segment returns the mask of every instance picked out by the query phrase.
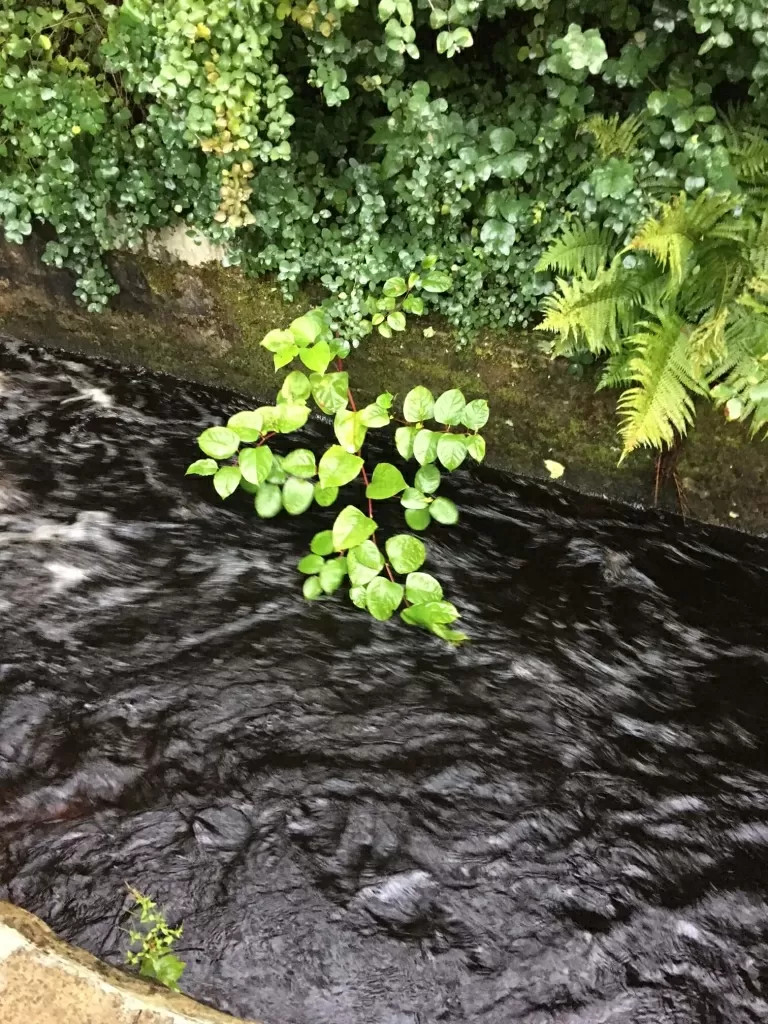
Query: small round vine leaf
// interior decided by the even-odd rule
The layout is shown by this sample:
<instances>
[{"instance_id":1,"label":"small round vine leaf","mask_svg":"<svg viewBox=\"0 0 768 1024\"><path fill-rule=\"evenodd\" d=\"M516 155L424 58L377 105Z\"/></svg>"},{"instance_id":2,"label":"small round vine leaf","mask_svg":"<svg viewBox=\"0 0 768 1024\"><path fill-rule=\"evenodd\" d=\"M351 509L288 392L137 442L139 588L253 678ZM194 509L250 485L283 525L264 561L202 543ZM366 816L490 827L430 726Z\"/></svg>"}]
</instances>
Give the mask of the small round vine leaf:
<instances>
[{"instance_id":1,"label":"small round vine leaf","mask_svg":"<svg viewBox=\"0 0 768 1024\"><path fill-rule=\"evenodd\" d=\"M398 427L395 433L395 442L397 450L403 459L409 460L413 455L414 439L417 433L417 427Z\"/></svg>"},{"instance_id":2,"label":"small round vine leaf","mask_svg":"<svg viewBox=\"0 0 768 1024\"><path fill-rule=\"evenodd\" d=\"M376 465L370 482L366 489L366 497L376 500L385 500L404 490L407 486L406 480L399 469L390 463L381 463Z\"/></svg>"},{"instance_id":3,"label":"small round vine leaf","mask_svg":"<svg viewBox=\"0 0 768 1024\"><path fill-rule=\"evenodd\" d=\"M401 611L401 618L410 625L417 625L429 629L436 624L449 624L459 618L459 613L452 603L442 600L424 603L413 604Z\"/></svg>"},{"instance_id":4,"label":"small round vine leaf","mask_svg":"<svg viewBox=\"0 0 768 1024\"><path fill-rule=\"evenodd\" d=\"M398 297L406 293L408 287L404 278L397 276L389 279L384 283L382 290L384 296L389 297Z\"/></svg>"},{"instance_id":5,"label":"small round vine leaf","mask_svg":"<svg viewBox=\"0 0 768 1024\"><path fill-rule=\"evenodd\" d=\"M288 374L283 382L281 389L281 394L290 402L303 402L311 395L311 386L308 377L301 371L296 370Z\"/></svg>"},{"instance_id":6,"label":"small round vine leaf","mask_svg":"<svg viewBox=\"0 0 768 1024\"><path fill-rule=\"evenodd\" d=\"M429 507L429 512L432 518L444 525L453 525L458 521L459 515L457 507L453 501L444 497L437 497Z\"/></svg>"},{"instance_id":7,"label":"small round vine leaf","mask_svg":"<svg viewBox=\"0 0 768 1024\"><path fill-rule=\"evenodd\" d=\"M428 508L422 508L416 509L410 508L405 510L404 517L409 528L418 531L426 530L432 520Z\"/></svg>"},{"instance_id":8,"label":"small round vine leaf","mask_svg":"<svg viewBox=\"0 0 768 1024\"><path fill-rule=\"evenodd\" d=\"M260 486L256 494L254 503L257 514L262 518L273 518L281 511L282 505L282 493L281 488L277 485L269 483L265 483Z\"/></svg>"},{"instance_id":9,"label":"small round vine leaf","mask_svg":"<svg viewBox=\"0 0 768 1024\"><path fill-rule=\"evenodd\" d=\"M367 609L373 617L380 621L385 621L391 618L395 610L399 607L404 595L404 589L402 585L395 583L381 576L377 576L368 584L366 591Z\"/></svg>"},{"instance_id":10,"label":"small round vine leaf","mask_svg":"<svg viewBox=\"0 0 768 1024\"><path fill-rule=\"evenodd\" d=\"M218 463L212 458L198 459L188 467L185 475L213 476L219 469Z\"/></svg>"},{"instance_id":11,"label":"small round vine leaf","mask_svg":"<svg viewBox=\"0 0 768 1024\"><path fill-rule=\"evenodd\" d=\"M424 543L419 539L409 534L399 534L387 539L385 546L388 559L395 571L402 574L410 573L420 568L426 558L426 549Z\"/></svg>"},{"instance_id":12,"label":"small round vine leaf","mask_svg":"<svg viewBox=\"0 0 768 1024\"><path fill-rule=\"evenodd\" d=\"M404 331L406 327L406 318L403 312L398 310L389 313L387 317L387 323L392 330L399 332Z\"/></svg>"},{"instance_id":13,"label":"small round vine leaf","mask_svg":"<svg viewBox=\"0 0 768 1024\"><path fill-rule=\"evenodd\" d=\"M290 476L283 487L282 494L282 502L286 512L292 515L299 515L306 511L312 503L314 496L314 485L309 481Z\"/></svg>"},{"instance_id":14,"label":"small round vine leaf","mask_svg":"<svg viewBox=\"0 0 768 1024\"><path fill-rule=\"evenodd\" d=\"M361 586L352 586L349 591L349 595L350 599L355 606L363 610L367 609L367 596L365 587Z\"/></svg>"},{"instance_id":15,"label":"small round vine leaf","mask_svg":"<svg viewBox=\"0 0 768 1024\"><path fill-rule=\"evenodd\" d=\"M272 466L267 481L269 483L282 485L288 477L282 466L282 458L273 453L273 457Z\"/></svg>"},{"instance_id":16,"label":"small round vine leaf","mask_svg":"<svg viewBox=\"0 0 768 1024\"><path fill-rule=\"evenodd\" d=\"M422 277L421 286L425 291L432 293L441 293L450 289L452 284L452 277L447 273L442 271L434 270Z\"/></svg>"},{"instance_id":17,"label":"small round vine leaf","mask_svg":"<svg viewBox=\"0 0 768 1024\"><path fill-rule=\"evenodd\" d=\"M239 435L242 441L247 442L252 442L258 440L263 431L263 418L260 410L245 410L235 414L228 420L227 427Z\"/></svg>"},{"instance_id":18,"label":"small round vine leaf","mask_svg":"<svg viewBox=\"0 0 768 1024\"><path fill-rule=\"evenodd\" d=\"M239 468L234 466L224 466L219 469L213 478L214 488L222 499L226 499L236 490L240 483L241 477L241 472Z\"/></svg>"},{"instance_id":19,"label":"small round vine leaf","mask_svg":"<svg viewBox=\"0 0 768 1024\"><path fill-rule=\"evenodd\" d=\"M363 464L363 459L346 451L343 447L336 445L330 447L321 457L318 467L320 484L322 488L334 486L339 487L343 486L358 476Z\"/></svg>"},{"instance_id":20,"label":"small round vine leaf","mask_svg":"<svg viewBox=\"0 0 768 1024\"><path fill-rule=\"evenodd\" d=\"M350 582L355 586L364 587L384 568L384 559L375 543L369 539L357 546L349 549L347 557L347 566Z\"/></svg>"},{"instance_id":21,"label":"small round vine leaf","mask_svg":"<svg viewBox=\"0 0 768 1024\"><path fill-rule=\"evenodd\" d=\"M377 523L353 506L346 506L337 517L332 528L334 550L340 551L355 547L373 535L377 528Z\"/></svg>"},{"instance_id":22,"label":"small round vine leaf","mask_svg":"<svg viewBox=\"0 0 768 1024\"><path fill-rule=\"evenodd\" d=\"M309 407L303 404L286 403L277 407L276 428L280 433L289 433L300 428L305 425L309 416Z\"/></svg>"},{"instance_id":23,"label":"small round vine leaf","mask_svg":"<svg viewBox=\"0 0 768 1024\"><path fill-rule=\"evenodd\" d=\"M466 404L462 412L461 421L468 429L475 431L480 430L487 423L489 416L489 406L487 400L483 399L476 399Z\"/></svg>"},{"instance_id":24,"label":"small round vine leaf","mask_svg":"<svg viewBox=\"0 0 768 1024\"><path fill-rule=\"evenodd\" d=\"M458 389L452 389L440 395L435 404L433 418L438 422L447 425L458 425L461 421L462 414L466 405L466 401L462 392Z\"/></svg>"},{"instance_id":25,"label":"small round vine leaf","mask_svg":"<svg viewBox=\"0 0 768 1024\"><path fill-rule=\"evenodd\" d=\"M314 372L324 374L331 359L330 347L326 341L320 341L310 347L301 348L299 351L299 357L306 367Z\"/></svg>"},{"instance_id":26,"label":"small round vine leaf","mask_svg":"<svg viewBox=\"0 0 768 1024\"><path fill-rule=\"evenodd\" d=\"M259 486L267 481L272 470L273 456L271 451L266 445L255 448L240 449L239 458L239 467L244 479L254 485Z\"/></svg>"},{"instance_id":27,"label":"small round vine leaf","mask_svg":"<svg viewBox=\"0 0 768 1024\"><path fill-rule=\"evenodd\" d=\"M466 438L466 446L468 454L477 462L482 462L486 453L486 443L484 438L479 433Z\"/></svg>"},{"instance_id":28,"label":"small round vine leaf","mask_svg":"<svg viewBox=\"0 0 768 1024\"><path fill-rule=\"evenodd\" d=\"M323 487L316 483L314 489L314 499L317 504L322 507L327 507L333 504L337 499L339 492L339 488L335 486Z\"/></svg>"},{"instance_id":29,"label":"small round vine leaf","mask_svg":"<svg viewBox=\"0 0 768 1024\"><path fill-rule=\"evenodd\" d=\"M467 453L467 448L463 439L458 436L447 434L441 434L437 444L437 456L442 465L450 471L457 469L462 463L466 457Z\"/></svg>"},{"instance_id":30,"label":"small round vine leaf","mask_svg":"<svg viewBox=\"0 0 768 1024\"><path fill-rule=\"evenodd\" d=\"M347 567L346 558L342 557L330 559L325 562L319 574L319 580L323 591L327 594L332 594L341 586L347 574Z\"/></svg>"},{"instance_id":31,"label":"small round vine leaf","mask_svg":"<svg viewBox=\"0 0 768 1024\"><path fill-rule=\"evenodd\" d=\"M304 574L311 575L319 573L325 563L324 559L320 556L316 554L309 554L300 560L297 567L299 572Z\"/></svg>"},{"instance_id":32,"label":"small round vine leaf","mask_svg":"<svg viewBox=\"0 0 768 1024\"><path fill-rule=\"evenodd\" d=\"M323 592L318 576L313 575L308 577L304 582L303 587L303 594L306 600L313 600L322 596Z\"/></svg>"},{"instance_id":33,"label":"small round vine leaf","mask_svg":"<svg viewBox=\"0 0 768 1024\"><path fill-rule=\"evenodd\" d=\"M330 555L333 551L333 538L331 530L324 530L315 534L311 541L310 548L313 554L325 556Z\"/></svg>"},{"instance_id":34,"label":"small round vine leaf","mask_svg":"<svg viewBox=\"0 0 768 1024\"><path fill-rule=\"evenodd\" d=\"M441 480L441 474L438 468L433 464L428 464L420 468L415 475L414 486L425 494L430 494L436 491L439 487Z\"/></svg>"},{"instance_id":35,"label":"small round vine leaf","mask_svg":"<svg viewBox=\"0 0 768 1024\"><path fill-rule=\"evenodd\" d=\"M314 477L317 473L315 456L313 452L307 449L295 449L283 458L282 466L285 472L290 475L304 479L308 479Z\"/></svg>"},{"instance_id":36,"label":"small round vine leaf","mask_svg":"<svg viewBox=\"0 0 768 1024\"><path fill-rule=\"evenodd\" d=\"M420 465L424 465L434 462L437 456L438 450L438 443L442 435L428 429L421 429L417 433L414 439L413 446L413 454Z\"/></svg>"},{"instance_id":37,"label":"small round vine leaf","mask_svg":"<svg viewBox=\"0 0 768 1024\"><path fill-rule=\"evenodd\" d=\"M205 454L216 459L227 459L236 453L240 444L240 437L235 431L228 428L219 426L208 428L198 438L198 445Z\"/></svg>"},{"instance_id":38,"label":"small round vine leaf","mask_svg":"<svg viewBox=\"0 0 768 1024\"><path fill-rule=\"evenodd\" d=\"M406 582L406 599L413 605L443 600L443 590L439 581L429 574L416 571L407 575Z\"/></svg>"},{"instance_id":39,"label":"small round vine leaf","mask_svg":"<svg viewBox=\"0 0 768 1024\"><path fill-rule=\"evenodd\" d=\"M411 510L421 510L426 509L429 504L429 500L421 491L416 488L406 488L401 497L401 505L405 508Z\"/></svg>"},{"instance_id":40,"label":"small round vine leaf","mask_svg":"<svg viewBox=\"0 0 768 1024\"><path fill-rule=\"evenodd\" d=\"M432 417L434 406L434 398L430 390L423 386L417 386L406 394L403 405L403 412L405 420L410 423L422 422Z\"/></svg>"}]
</instances>

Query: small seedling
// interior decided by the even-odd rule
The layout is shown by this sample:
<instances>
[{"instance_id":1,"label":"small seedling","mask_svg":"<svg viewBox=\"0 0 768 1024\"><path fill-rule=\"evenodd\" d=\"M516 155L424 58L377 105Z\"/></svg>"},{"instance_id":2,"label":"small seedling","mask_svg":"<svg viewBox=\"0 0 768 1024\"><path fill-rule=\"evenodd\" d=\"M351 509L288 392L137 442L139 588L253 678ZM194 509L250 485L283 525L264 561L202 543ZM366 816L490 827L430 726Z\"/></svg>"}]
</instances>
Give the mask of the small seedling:
<instances>
[{"instance_id":1,"label":"small seedling","mask_svg":"<svg viewBox=\"0 0 768 1024\"><path fill-rule=\"evenodd\" d=\"M155 980L172 990L179 991L178 982L186 966L173 952L173 947L183 933L183 926L170 928L165 916L152 899L129 886L128 889L137 906L130 912L135 926L127 930L132 948L126 952L126 962L139 970L140 976Z\"/></svg>"}]
</instances>

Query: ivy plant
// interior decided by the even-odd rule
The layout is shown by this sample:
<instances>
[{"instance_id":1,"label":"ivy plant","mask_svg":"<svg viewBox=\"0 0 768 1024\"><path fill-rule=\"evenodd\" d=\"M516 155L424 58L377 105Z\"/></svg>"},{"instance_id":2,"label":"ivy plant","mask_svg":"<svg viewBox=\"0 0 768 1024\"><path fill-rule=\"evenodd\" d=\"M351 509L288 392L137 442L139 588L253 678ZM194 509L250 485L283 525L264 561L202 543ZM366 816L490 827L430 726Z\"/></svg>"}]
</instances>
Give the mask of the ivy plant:
<instances>
[{"instance_id":1,"label":"ivy plant","mask_svg":"<svg viewBox=\"0 0 768 1024\"><path fill-rule=\"evenodd\" d=\"M206 428L196 440L204 456L190 464L186 474L211 477L216 493L225 500L241 488L251 496L257 516L267 519L282 513L298 516L314 506L338 508L326 529L314 534L308 553L298 562L305 599L317 600L346 587L349 601L379 621L389 620L398 610L403 622L426 629L449 643L461 643L467 636L453 626L460 613L444 595L442 584L426 570L427 548L421 535L431 527L453 526L460 516L454 501L440 492L445 474L457 470L467 459L482 462L487 448L481 432L489 417L488 401L479 397L469 401L457 387L436 396L425 386L414 387L400 400L385 390L370 405L357 404L343 363L350 345L333 334L327 312L319 307L294 320L287 328L271 330L260 343L273 355L275 370L287 369L273 405L236 412L225 424ZM436 258L426 257L420 275L388 280L382 297L394 302L382 308L379 297L370 302L378 328L395 329L389 320L398 310L395 305L418 313L411 300L418 287L440 289L450 286L450 275L435 269ZM279 455L273 440L301 429L310 417L310 402L333 419L335 441L320 454L301 446ZM367 433L395 425L394 445L403 462L414 466L405 472L394 462L371 463L366 454ZM398 503L402 511L404 530L384 536L376 517L380 502Z\"/></svg>"}]
</instances>

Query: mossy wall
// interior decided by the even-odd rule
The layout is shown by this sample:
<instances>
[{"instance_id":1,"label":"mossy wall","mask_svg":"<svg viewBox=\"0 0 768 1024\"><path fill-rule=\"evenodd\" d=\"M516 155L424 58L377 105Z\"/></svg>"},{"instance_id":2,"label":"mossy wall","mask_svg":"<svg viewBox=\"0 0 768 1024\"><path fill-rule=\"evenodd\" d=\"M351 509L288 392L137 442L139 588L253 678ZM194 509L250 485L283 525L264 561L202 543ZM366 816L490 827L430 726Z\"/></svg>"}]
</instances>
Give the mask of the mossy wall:
<instances>
[{"instance_id":1,"label":"mossy wall","mask_svg":"<svg viewBox=\"0 0 768 1024\"><path fill-rule=\"evenodd\" d=\"M16 338L149 367L206 383L227 386L261 399L272 399L276 386L270 355L258 345L267 330L284 324L317 301L318 294L303 294L294 304L285 304L274 281L246 279L238 271L215 265L196 267L124 254L114 257L113 268L122 290L107 313L90 315L74 303L70 274L44 267L39 261L40 242L33 240L24 247L0 246L0 331ZM489 464L513 472L546 479L545 459L554 459L567 467L563 483L581 491L652 505L656 488L655 458L649 453L636 453L619 469L614 394L595 394L590 382L572 377L563 361L552 362L539 352L535 336L486 333L471 348L459 351L450 330L438 320L431 321L435 336L425 339L421 330L428 322L413 320L410 330L389 340L372 335L347 361L356 388L366 400L385 389L401 394L419 382L437 391L458 385L468 397L488 396L493 416L486 430ZM691 517L768 534L768 445L749 441L741 427L728 425L708 406L700 411L696 429L681 449L672 472L661 474L658 504L674 508L682 499Z\"/></svg>"}]
</instances>

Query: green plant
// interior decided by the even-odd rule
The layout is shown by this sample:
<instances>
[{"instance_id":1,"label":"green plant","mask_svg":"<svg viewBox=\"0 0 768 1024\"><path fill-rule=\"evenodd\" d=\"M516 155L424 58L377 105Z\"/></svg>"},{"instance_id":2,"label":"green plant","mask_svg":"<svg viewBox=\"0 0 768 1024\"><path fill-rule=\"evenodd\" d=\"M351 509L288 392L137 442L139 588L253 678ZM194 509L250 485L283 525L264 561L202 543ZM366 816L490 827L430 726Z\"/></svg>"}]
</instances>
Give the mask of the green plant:
<instances>
[{"instance_id":1,"label":"green plant","mask_svg":"<svg viewBox=\"0 0 768 1024\"><path fill-rule=\"evenodd\" d=\"M128 933L131 945L138 948L126 951L126 963L138 968L140 976L156 980L171 990L178 991L178 984L186 965L173 952L174 946L183 933L183 925L173 928L169 927L164 914L150 897L129 886L128 890L137 907L131 912L134 922Z\"/></svg>"},{"instance_id":2,"label":"green plant","mask_svg":"<svg viewBox=\"0 0 768 1024\"><path fill-rule=\"evenodd\" d=\"M287 329L270 330L261 343L273 356L276 370L299 361L308 372L293 368L283 380L274 405L235 413L224 426L209 427L197 439L205 457L190 464L187 474L211 477L215 490L224 500L240 488L252 495L257 515L271 519L283 510L293 516L307 511L313 503L326 508L336 503L342 487L363 481L365 511L346 503L328 528L313 536L309 553L298 562L298 571L306 576L302 591L309 601L334 593L348 582L350 602L382 622L399 610L404 623L419 626L454 644L467 638L452 627L460 612L444 598L441 583L422 569L428 555L424 542L413 533L396 533L383 540L373 511L376 503L393 499L400 502L407 527L421 533L433 523L450 526L458 521L458 509L451 499L439 494L443 470L452 472L469 457L480 463L485 456L485 442L480 432L489 417L488 403L483 399L468 401L459 389L450 389L436 398L425 386L415 387L404 396L400 424L393 435L400 458L419 465L410 483L397 465L386 461L367 467L364 452L368 430L385 428L393 421L394 395L384 392L372 403L358 409L343 362L350 345L334 336L325 310L315 309L293 321ZM420 272L386 282L384 297L394 304L382 307L378 298L371 300L380 329L400 330L392 321L395 301L414 314L419 311L410 300L420 289L442 290L450 285L450 276L434 269L436 258L426 257ZM310 415L310 398L323 413L332 416L336 442L318 458L312 450L299 447L281 456L266 443L281 434L289 434L304 426Z\"/></svg>"},{"instance_id":3,"label":"green plant","mask_svg":"<svg viewBox=\"0 0 768 1024\"><path fill-rule=\"evenodd\" d=\"M752 435L764 430L768 424L768 212L730 197L704 192L692 201L684 193L661 207L658 215L645 221L626 246L619 246L595 226L569 228L542 257L538 267L570 276L558 279L558 291L544 300L542 330L557 335L552 354L607 356L599 387L625 387L619 402L623 448L622 459L639 446L661 448L685 433L694 419L694 399L700 397L724 406L729 420L751 420Z\"/></svg>"}]
</instances>

